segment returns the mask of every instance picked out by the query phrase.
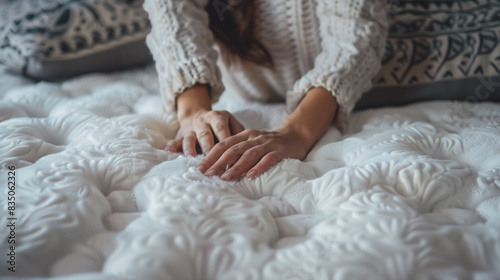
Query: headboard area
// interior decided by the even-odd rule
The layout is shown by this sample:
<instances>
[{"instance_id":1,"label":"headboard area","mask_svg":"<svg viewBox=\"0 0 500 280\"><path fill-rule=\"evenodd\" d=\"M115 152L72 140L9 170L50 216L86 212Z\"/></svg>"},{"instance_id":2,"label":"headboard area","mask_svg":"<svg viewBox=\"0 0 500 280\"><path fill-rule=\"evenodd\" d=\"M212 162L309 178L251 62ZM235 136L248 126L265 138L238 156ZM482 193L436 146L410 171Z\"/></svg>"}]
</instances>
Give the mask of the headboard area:
<instances>
[{"instance_id":1,"label":"headboard area","mask_svg":"<svg viewBox=\"0 0 500 280\"><path fill-rule=\"evenodd\" d=\"M357 109L393 105L401 105L413 102L428 100L448 100L453 99L471 101L500 100L500 2L495 0L457 1L401 1L389 0L390 25L385 54L380 72L373 80L374 88L357 103Z\"/></svg>"}]
</instances>

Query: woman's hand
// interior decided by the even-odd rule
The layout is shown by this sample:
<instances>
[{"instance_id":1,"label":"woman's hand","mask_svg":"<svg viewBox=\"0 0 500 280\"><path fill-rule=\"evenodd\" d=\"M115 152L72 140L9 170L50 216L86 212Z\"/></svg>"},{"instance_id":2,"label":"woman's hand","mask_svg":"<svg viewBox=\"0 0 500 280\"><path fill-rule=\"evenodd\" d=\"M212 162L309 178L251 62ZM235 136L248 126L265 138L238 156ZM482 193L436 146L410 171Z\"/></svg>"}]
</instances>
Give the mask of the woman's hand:
<instances>
[{"instance_id":1,"label":"woman's hand","mask_svg":"<svg viewBox=\"0 0 500 280\"><path fill-rule=\"evenodd\" d=\"M179 119L180 124L180 128L177 134L176 139L168 143L165 149L172 152L182 152L187 156L196 156L198 144L204 154L206 154L213 148L216 141L221 141L244 130L243 126L227 111L213 111L204 109L196 111L189 115L185 115Z\"/></svg>"},{"instance_id":2,"label":"woman's hand","mask_svg":"<svg viewBox=\"0 0 500 280\"><path fill-rule=\"evenodd\" d=\"M293 113L289 116L277 130L271 132L258 130L248 129L236 135L226 138L218 143L197 166L200 171L208 176L221 176L222 180L231 181L238 179L246 173L247 178L253 179L260 175L284 158L304 159L311 148L325 132L333 120L338 107L336 100L331 93L323 88L314 88L309 91Z\"/></svg>"},{"instance_id":3,"label":"woman's hand","mask_svg":"<svg viewBox=\"0 0 500 280\"><path fill-rule=\"evenodd\" d=\"M227 138L217 144L197 166L200 171L208 176L220 176L222 180L231 181L241 178L246 172L246 176L252 180L280 161L285 158L292 158L301 160L305 158L308 152L309 148L300 132L283 128L275 131L267 131L248 129L236 135Z\"/></svg>"},{"instance_id":4,"label":"woman's hand","mask_svg":"<svg viewBox=\"0 0 500 280\"><path fill-rule=\"evenodd\" d=\"M198 144L204 154L208 153L216 141L221 141L232 135L236 134L244 130L243 126L227 111L212 111L208 85L198 84L186 90L178 96L176 102L180 127L175 139L167 144L165 150L172 152L183 152L187 156L196 156Z\"/></svg>"}]
</instances>

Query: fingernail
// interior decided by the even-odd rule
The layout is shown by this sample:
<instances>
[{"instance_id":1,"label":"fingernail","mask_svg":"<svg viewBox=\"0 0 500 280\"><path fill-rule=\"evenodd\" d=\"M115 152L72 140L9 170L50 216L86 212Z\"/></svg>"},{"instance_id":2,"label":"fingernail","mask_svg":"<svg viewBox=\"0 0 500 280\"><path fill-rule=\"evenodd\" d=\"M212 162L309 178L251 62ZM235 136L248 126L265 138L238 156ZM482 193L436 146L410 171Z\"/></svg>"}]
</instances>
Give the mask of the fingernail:
<instances>
[{"instance_id":1,"label":"fingernail","mask_svg":"<svg viewBox=\"0 0 500 280\"><path fill-rule=\"evenodd\" d=\"M257 172L253 171L249 171L251 172L248 172L246 176L250 179L253 180L257 177Z\"/></svg>"},{"instance_id":2,"label":"fingernail","mask_svg":"<svg viewBox=\"0 0 500 280\"><path fill-rule=\"evenodd\" d=\"M227 181L231 181L233 178L233 174L231 173L227 173L227 172L223 174L220 178L223 180Z\"/></svg>"},{"instance_id":3,"label":"fingernail","mask_svg":"<svg viewBox=\"0 0 500 280\"><path fill-rule=\"evenodd\" d=\"M197 168L201 173L204 173L206 171L206 167L205 167L202 165L198 165Z\"/></svg>"},{"instance_id":4,"label":"fingernail","mask_svg":"<svg viewBox=\"0 0 500 280\"><path fill-rule=\"evenodd\" d=\"M210 170L204 174L208 177L212 177L216 175L216 171L214 170Z\"/></svg>"}]
</instances>

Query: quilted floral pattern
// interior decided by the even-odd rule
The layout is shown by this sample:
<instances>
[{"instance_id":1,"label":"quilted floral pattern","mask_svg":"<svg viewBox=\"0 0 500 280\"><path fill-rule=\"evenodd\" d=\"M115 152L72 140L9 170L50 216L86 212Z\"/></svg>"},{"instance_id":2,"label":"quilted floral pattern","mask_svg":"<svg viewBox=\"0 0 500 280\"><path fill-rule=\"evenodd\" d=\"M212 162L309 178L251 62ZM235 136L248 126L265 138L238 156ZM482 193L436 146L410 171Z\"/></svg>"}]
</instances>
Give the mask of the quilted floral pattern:
<instances>
[{"instance_id":1,"label":"quilted floral pattern","mask_svg":"<svg viewBox=\"0 0 500 280\"><path fill-rule=\"evenodd\" d=\"M174 116L162 113L155 74L148 69L107 75L89 75L59 83L31 83L16 76L0 75L0 184L6 186L6 166L17 166L17 237L18 276L56 277L66 275L66 279L441 279L499 279L500 265L500 105L488 103L471 106L465 103L437 102L418 104L406 107L371 110L354 114L344 136L332 127L311 152L305 161L285 160L254 181L243 179L234 183L205 177L194 167L201 157L189 158L161 150L167 141L175 136L177 125ZM247 128L274 128L286 116L284 105L239 104L224 98L218 107L231 109ZM0 207L6 208L6 193L1 192ZM4 269L1 276L11 276ZM5 231L0 232L5 241Z\"/></svg>"}]
</instances>

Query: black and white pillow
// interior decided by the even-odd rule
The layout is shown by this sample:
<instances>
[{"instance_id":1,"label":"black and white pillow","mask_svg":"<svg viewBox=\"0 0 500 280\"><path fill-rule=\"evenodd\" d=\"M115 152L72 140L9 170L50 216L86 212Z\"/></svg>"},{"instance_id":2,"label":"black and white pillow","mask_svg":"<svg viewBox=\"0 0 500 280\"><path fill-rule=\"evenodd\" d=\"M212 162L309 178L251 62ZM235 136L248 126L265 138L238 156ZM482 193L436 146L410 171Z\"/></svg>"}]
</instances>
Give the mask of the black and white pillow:
<instances>
[{"instance_id":1,"label":"black and white pillow","mask_svg":"<svg viewBox=\"0 0 500 280\"><path fill-rule=\"evenodd\" d=\"M456 99L472 101L491 100L500 100L500 2L495 0L455 1L389 1L391 19L385 55L382 62L382 69L373 81L374 89L364 95L362 100L358 103L358 108L380 105L398 105L423 100Z\"/></svg>"},{"instance_id":2,"label":"black and white pillow","mask_svg":"<svg viewBox=\"0 0 500 280\"><path fill-rule=\"evenodd\" d=\"M5 0L0 2L0 68L41 79L61 79L88 72L105 71L111 71L146 63L151 61L151 55L145 43L145 38L151 29L147 14L142 8L143 0Z\"/></svg>"}]
</instances>

